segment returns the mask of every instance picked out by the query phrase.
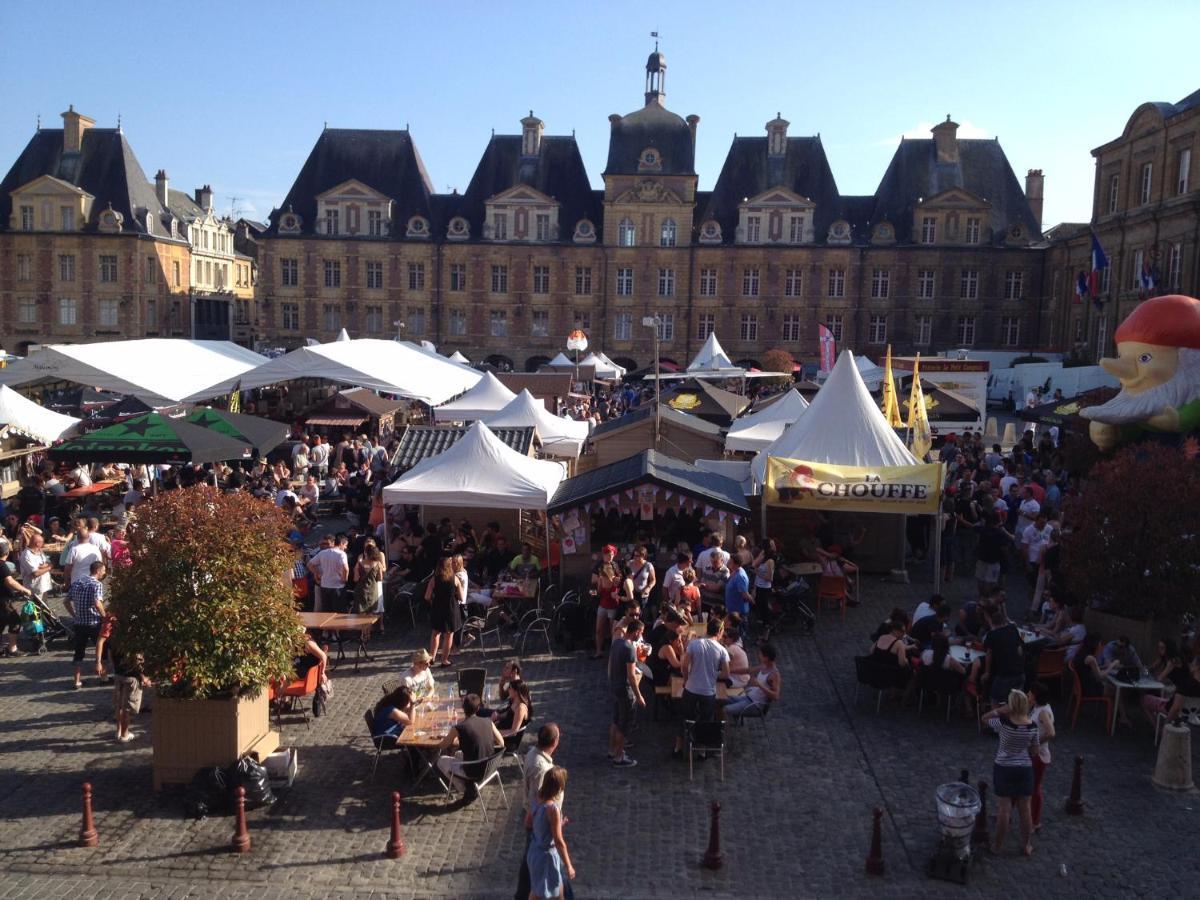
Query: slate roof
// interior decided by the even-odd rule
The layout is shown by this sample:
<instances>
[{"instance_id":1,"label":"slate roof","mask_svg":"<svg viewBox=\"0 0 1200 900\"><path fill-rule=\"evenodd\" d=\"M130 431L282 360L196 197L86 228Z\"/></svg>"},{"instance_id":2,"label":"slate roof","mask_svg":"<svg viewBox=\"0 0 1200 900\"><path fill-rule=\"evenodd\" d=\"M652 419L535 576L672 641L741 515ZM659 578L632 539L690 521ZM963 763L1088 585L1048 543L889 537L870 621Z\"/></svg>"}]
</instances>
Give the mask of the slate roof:
<instances>
[{"instance_id":1,"label":"slate roof","mask_svg":"<svg viewBox=\"0 0 1200 900\"><path fill-rule=\"evenodd\" d=\"M691 131L685 120L656 102L650 102L646 106L612 122L608 157L604 174L637 174L639 161L643 150L651 147L657 150L661 158L661 169L649 174L684 175L695 175L694 161L695 153Z\"/></svg>"},{"instance_id":2,"label":"slate roof","mask_svg":"<svg viewBox=\"0 0 1200 900\"><path fill-rule=\"evenodd\" d=\"M649 448L636 455L561 481L547 508L548 513L562 512L610 495L617 491L645 484L652 484L702 501L715 508L738 514L747 514L749 510L740 484L724 476L703 471L690 464L673 458Z\"/></svg>"},{"instance_id":3,"label":"slate roof","mask_svg":"<svg viewBox=\"0 0 1200 900\"><path fill-rule=\"evenodd\" d=\"M408 219L417 213L432 220L430 199L434 189L408 130L327 129L322 132L281 206L272 212L267 233L272 236L278 235L278 219L289 208L301 217L301 234L314 235L318 195L351 179L356 180L393 200L393 238L402 239Z\"/></svg>"},{"instance_id":4,"label":"slate roof","mask_svg":"<svg viewBox=\"0 0 1200 900\"><path fill-rule=\"evenodd\" d=\"M1032 240L1041 236L1040 226L1029 206L1023 190L998 141L993 139L958 139L957 144L959 161L955 163L938 163L934 139L904 139L900 143L876 192L871 225L886 219L894 226L898 243L913 242L913 213L919 198L928 198L952 188L962 188L990 203L990 223L995 243L1002 243L1007 227L1020 222Z\"/></svg>"},{"instance_id":5,"label":"slate roof","mask_svg":"<svg viewBox=\"0 0 1200 900\"><path fill-rule=\"evenodd\" d=\"M721 224L723 243L734 243L739 204L772 188L781 187L812 200L817 206L814 224L816 240L821 241L840 212L838 190L822 144L819 137L795 137L786 139L786 153L778 157L768 157L768 141L765 137L735 137L707 205L697 207L704 211L697 220L701 223L714 218Z\"/></svg>"},{"instance_id":6,"label":"slate roof","mask_svg":"<svg viewBox=\"0 0 1200 900\"><path fill-rule=\"evenodd\" d=\"M462 199L458 212L469 220L472 238L480 237L485 217L485 204L488 199L519 184L524 184L556 200L561 204L559 220L560 232L555 238L560 241L571 241L576 222L587 217L601 231L602 192L599 200L593 190L575 138L571 136L542 136L537 157L521 156L522 140L521 135L493 135L488 144Z\"/></svg>"},{"instance_id":7,"label":"slate roof","mask_svg":"<svg viewBox=\"0 0 1200 900\"><path fill-rule=\"evenodd\" d=\"M152 214L151 232L155 237L170 238L169 227L163 223L166 212L158 201L153 184L148 181L125 135L117 129L89 127L83 134L80 153L63 153L63 129L41 129L36 132L0 183L0 231L7 230L12 209L12 191L44 175L48 175L86 191L94 197L90 217L83 230L95 231L100 214L110 206L124 217L123 233L146 233L144 216L147 211Z\"/></svg>"},{"instance_id":8,"label":"slate roof","mask_svg":"<svg viewBox=\"0 0 1200 900\"><path fill-rule=\"evenodd\" d=\"M182 222L187 222L204 216L206 211L195 202L192 196L185 192L168 188L168 203L170 211Z\"/></svg>"},{"instance_id":9,"label":"slate roof","mask_svg":"<svg viewBox=\"0 0 1200 900\"><path fill-rule=\"evenodd\" d=\"M424 459L439 455L454 445L470 430L466 427L411 426L405 430L392 461L393 470L405 472ZM523 455L529 455L535 436L535 428L531 426L518 427L497 427L490 430L505 445Z\"/></svg>"},{"instance_id":10,"label":"slate roof","mask_svg":"<svg viewBox=\"0 0 1200 900\"><path fill-rule=\"evenodd\" d=\"M335 396L331 397L308 414L310 417L336 414L339 410L337 395L340 396L353 407L371 416L386 416L392 414L403 406L404 402L382 398L374 391L360 387L342 390Z\"/></svg>"},{"instance_id":11,"label":"slate roof","mask_svg":"<svg viewBox=\"0 0 1200 900\"><path fill-rule=\"evenodd\" d=\"M606 421L594 429L591 436L592 440L597 440L644 421L653 416L653 403L647 403L620 417ZM698 432L719 439L721 434L720 427L696 416L675 410L663 403L661 417L662 421Z\"/></svg>"}]
</instances>

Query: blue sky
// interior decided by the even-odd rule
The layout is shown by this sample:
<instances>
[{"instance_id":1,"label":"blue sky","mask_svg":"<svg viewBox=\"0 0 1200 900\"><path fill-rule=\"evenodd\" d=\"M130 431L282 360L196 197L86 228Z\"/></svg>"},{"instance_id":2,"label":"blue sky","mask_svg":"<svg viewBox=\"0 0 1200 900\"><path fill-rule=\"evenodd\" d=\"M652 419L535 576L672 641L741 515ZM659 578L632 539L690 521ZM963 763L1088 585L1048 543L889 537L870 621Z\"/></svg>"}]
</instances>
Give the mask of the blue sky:
<instances>
[{"instance_id":1,"label":"blue sky","mask_svg":"<svg viewBox=\"0 0 1200 900\"><path fill-rule=\"evenodd\" d=\"M660 2L556 3L260 2L9 2L0 4L0 166L6 171L31 136L39 113L46 127L61 127L59 115L70 103L103 126L115 126L118 115L148 176L165 167L177 189L212 183L218 208L228 212L236 196L241 212L263 218L280 203L323 126L401 128L408 124L437 190L466 187L491 132L514 133L531 107L553 135L575 132L595 186L605 165L609 113L626 113L642 105L643 67L656 29L668 61L667 106L681 115L699 114L698 159L701 189L712 188L734 133L758 135L778 110L791 122L791 135L820 134L842 193L873 193L902 134L926 136L929 126L951 113L964 136L998 137L1020 179L1028 167L1046 170L1045 225L1090 217L1094 147L1118 136L1136 105L1148 100L1177 101L1200 86L1194 54L1200 19L1198 0L1156 2L946 3L935 2L779 3ZM79 48L67 57L54 51L66 40Z\"/></svg>"}]
</instances>

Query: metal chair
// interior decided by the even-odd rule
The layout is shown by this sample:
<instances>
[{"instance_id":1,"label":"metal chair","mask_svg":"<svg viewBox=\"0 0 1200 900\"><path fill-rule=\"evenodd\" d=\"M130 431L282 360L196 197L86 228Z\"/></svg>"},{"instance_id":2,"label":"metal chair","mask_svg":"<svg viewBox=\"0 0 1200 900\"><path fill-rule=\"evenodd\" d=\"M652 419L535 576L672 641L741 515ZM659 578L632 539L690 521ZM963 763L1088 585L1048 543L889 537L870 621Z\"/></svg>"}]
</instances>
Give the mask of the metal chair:
<instances>
[{"instance_id":1,"label":"metal chair","mask_svg":"<svg viewBox=\"0 0 1200 900\"><path fill-rule=\"evenodd\" d=\"M520 633L520 655L525 656L525 645L531 634L542 634L547 642L547 655L554 655L551 643L551 630L553 626L553 621L542 614L538 608L529 611L518 626Z\"/></svg>"},{"instance_id":2,"label":"metal chair","mask_svg":"<svg viewBox=\"0 0 1200 900\"><path fill-rule=\"evenodd\" d=\"M869 655L855 657L856 676L855 703L857 703L859 687L866 686L877 690L876 714L880 711L884 691L902 687L907 678L908 670L896 665L878 663Z\"/></svg>"},{"instance_id":3,"label":"metal chair","mask_svg":"<svg viewBox=\"0 0 1200 900\"><path fill-rule=\"evenodd\" d=\"M756 719L762 723L762 730L767 739L768 747L771 743L770 730L766 724L768 714L772 705L770 701L754 701L739 714L730 717L730 721L739 726L744 726L746 719Z\"/></svg>"},{"instance_id":4,"label":"metal chair","mask_svg":"<svg viewBox=\"0 0 1200 900\"><path fill-rule=\"evenodd\" d=\"M721 721L701 722L685 720L685 737L687 748L689 767L689 780L693 780L693 772L694 754L699 753L717 753L720 759L720 779L724 782L724 757L725 751L724 730L725 723Z\"/></svg>"},{"instance_id":5,"label":"metal chair","mask_svg":"<svg viewBox=\"0 0 1200 900\"><path fill-rule=\"evenodd\" d=\"M504 623L504 611L493 604L487 611L484 617L476 616L469 617L463 625L462 634L465 642L465 637L469 634L473 635L478 642L480 651L486 653L484 638L487 635L493 635L496 639L498 651L502 646L501 629Z\"/></svg>"},{"instance_id":6,"label":"metal chair","mask_svg":"<svg viewBox=\"0 0 1200 900\"><path fill-rule=\"evenodd\" d=\"M370 739L376 749L371 776L372 782L376 773L380 755L384 749L395 749L398 745L398 735L374 735L374 714L372 708L367 708L364 717Z\"/></svg>"},{"instance_id":7,"label":"metal chair","mask_svg":"<svg viewBox=\"0 0 1200 900\"><path fill-rule=\"evenodd\" d=\"M499 788L506 810L508 805L499 771L499 767L505 753L504 749L500 749L490 757L476 761L450 760L450 778L442 778L439 770L439 775L448 797L455 793L453 779L458 778L473 786L483 809L485 822L490 822L482 788L493 780Z\"/></svg>"},{"instance_id":8,"label":"metal chair","mask_svg":"<svg viewBox=\"0 0 1200 900\"><path fill-rule=\"evenodd\" d=\"M504 736L504 748L502 752L504 757L511 757L516 760L519 769L524 776L524 765L521 753L521 745L529 727L528 723L519 730L511 735Z\"/></svg>"},{"instance_id":9,"label":"metal chair","mask_svg":"<svg viewBox=\"0 0 1200 900\"><path fill-rule=\"evenodd\" d=\"M917 675L919 692L918 715L922 713L925 694L929 692L946 698L946 722L950 721L952 701L953 697L962 692L965 681L965 676L955 671L944 669L934 669L930 666L922 666Z\"/></svg>"},{"instance_id":10,"label":"metal chair","mask_svg":"<svg viewBox=\"0 0 1200 900\"><path fill-rule=\"evenodd\" d=\"M482 698L485 690L486 672L485 668L465 668L458 671L457 684L459 697L464 697L472 692Z\"/></svg>"}]
</instances>

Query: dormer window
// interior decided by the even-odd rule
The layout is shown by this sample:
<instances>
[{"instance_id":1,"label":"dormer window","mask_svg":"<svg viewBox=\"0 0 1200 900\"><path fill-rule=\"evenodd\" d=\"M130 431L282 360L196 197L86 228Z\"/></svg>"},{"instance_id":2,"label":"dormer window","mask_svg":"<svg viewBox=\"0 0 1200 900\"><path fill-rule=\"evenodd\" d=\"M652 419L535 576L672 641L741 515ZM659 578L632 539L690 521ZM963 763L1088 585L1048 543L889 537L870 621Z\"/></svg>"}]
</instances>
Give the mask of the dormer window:
<instances>
[{"instance_id":1,"label":"dormer window","mask_svg":"<svg viewBox=\"0 0 1200 900\"><path fill-rule=\"evenodd\" d=\"M804 243L805 216L797 215L793 215L789 217L789 243L794 244Z\"/></svg>"},{"instance_id":2,"label":"dormer window","mask_svg":"<svg viewBox=\"0 0 1200 900\"><path fill-rule=\"evenodd\" d=\"M376 237L380 237L384 235L384 223L382 210L367 210L368 232L369 236Z\"/></svg>"},{"instance_id":3,"label":"dormer window","mask_svg":"<svg viewBox=\"0 0 1200 900\"><path fill-rule=\"evenodd\" d=\"M722 239L722 235L720 225L714 220L708 220L703 224L700 234L700 239L701 243L711 244L720 243Z\"/></svg>"},{"instance_id":4,"label":"dormer window","mask_svg":"<svg viewBox=\"0 0 1200 900\"><path fill-rule=\"evenodd\" d=\"M337 235L339 232L339 210L336 208L326 208L324 218L324 233L327 235Z\"/></svg>"},{"instance_id":5,"label":"dormer window","mask_svg":"<svg viewBox=\"0 0 1200 900\"><path fill-rule=\"evenodd\" d=\"M623 218L618 226L618 245L624 247L630 247L635 246L636 240L636 230L633 222L627 218Z\"/></svg>"},{"instance_id":6,"label":"dormer window","mask_svg":"<svg viewBox=\"0 0 1200 900\"><path fill-rule=\"evenodd\" d=\"M463 217L457 216L450 220L448 228L448 238L451 240L464 240L469 237L469 225Z\"/></svg>"},{"instance_id":7,"label":"dormer window","mask_svg":"<svg viewBox=\"0 0 1200 900\"><path fill-rule=\"evenodd\" d=\"M22 205L20 208L21 222L21 230L28 231L33 231L35 228L35 213L33 205Z\"/></svg>"},{"instance_id":8,"label":"dormer window","mask_svg":"<svg viewBox=\"0 0 1200 900\"><path fill-rule=\"evenodd\" d=\"M677 224L675 220L671 218L667 218L663 222L661 227L660 246L665 247L675 247L677 244Z\"/></svg>"},{"instance_id":9,"label":"dormer window","mask_svg":"<svg viewBox=\"0 0 1200 900\"><path fill-rule=\"evenodd\" d=\"M747 217L746 228L746 243L761 243L761 216L753 215Z\"/></svg>"},{"instance_id":10,"label":"dormer window","mask_svg":"<svg viewBox=\"0 0 1200 900\"><path fill-rule=\"evenodd\" d=\"M411 217L407 225L406 237L417 238L428 238L430 233L429 222L423 217L418 215Z\"/></svg>"},{"instance_id":11,"label":"dormer window","mask_svg":"<svg viewBox=\"0 0 1200 900\"><path fill-rule=\"evenodd\" d=\"M69 206L64 206L60 208L61 218L61 230L65 232L75 231L75 216L74 209Z\"/></svg>"},{"instance_id":12,"label":"dormer window","mask_svg":"<svg viewBox=\"0 0 1200 900\"><path fill-rule=\"evenodd\" d=\"M936 218L931 216L922 217L921 236L921 244L934 244L936 241Z\"/></svg>"},{"instance_id":13,"label":"dormer window","mask_svg":"<svg viewBox=\"0 0 1200 900\"><path fill-rule=\"evenodd\" d=\"M492 228L492 238L495 240L508 240L508 213L500 212L493 213Z\"/></svg>"},{"instance_id":14,"label":"dormer window","mask_svg":"<svg viewBox=\"0 0 1200 900\"><path fill-rule=\"evenodd\" d=\"M281 233L293 234L299 233L301 226L301 218L294 213L288 212L281 217L279 227Z\"/></svg>"},{"instance_id":15,"label":"dormer window","mask_svg":"<svg viewBox=\"0 0 1200 900\"><path fill-rule=\"evenodd\" d=\"M639 156L638 171L660 171L662 166L662 158L659 152L654 148L645 148Z\"/></svg>"}]
</instances>

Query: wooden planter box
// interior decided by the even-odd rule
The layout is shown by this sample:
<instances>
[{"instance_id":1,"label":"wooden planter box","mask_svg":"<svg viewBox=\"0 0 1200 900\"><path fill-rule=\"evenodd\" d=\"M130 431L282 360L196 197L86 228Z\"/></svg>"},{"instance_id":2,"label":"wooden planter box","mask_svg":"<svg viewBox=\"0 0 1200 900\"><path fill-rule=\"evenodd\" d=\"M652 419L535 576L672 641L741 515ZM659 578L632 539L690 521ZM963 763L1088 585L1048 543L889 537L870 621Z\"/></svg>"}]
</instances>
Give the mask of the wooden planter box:
<instances>
[{"instance_id":1,"label":"wooden planter box","mask_svg":"<svg viewBox=\"0 0 1200 900\"><path fill-rule=\"evenodd\" d=\"M245 697L203 700L156 697L153 710L153 786L156 791L164 785L189 783L198 769L213 766L228 767L248 753L256 751L262 760L279 747L279 734L270 729L268 693L265 688L253 699Z\"/></svg>"},{"instance_id":2,"label":"wooden planter box","mask_svg":"<svg viewBox=\"0 0 1200 900\"><path fill-rule=\"evenodd\" d=\"M1128 637L1144 664L1148 665L1157 655L1156 651L1158 640L1165 638L1178 639L1178 624L1173 627L1169 619L1135 619L1088 607L1085 611L1084 622L1088 631L1098 634L1106 643L1123 635Z\"/></svg>"}]
</instances>

